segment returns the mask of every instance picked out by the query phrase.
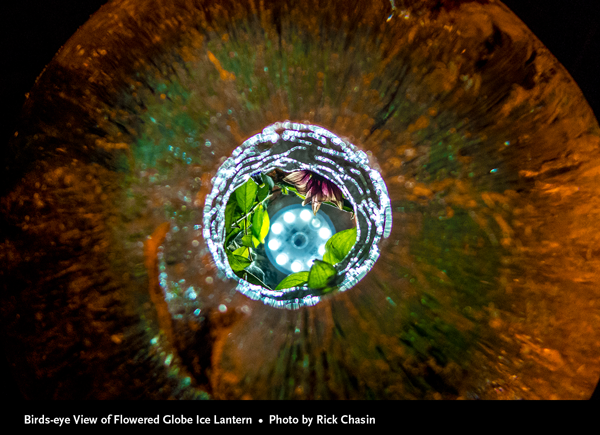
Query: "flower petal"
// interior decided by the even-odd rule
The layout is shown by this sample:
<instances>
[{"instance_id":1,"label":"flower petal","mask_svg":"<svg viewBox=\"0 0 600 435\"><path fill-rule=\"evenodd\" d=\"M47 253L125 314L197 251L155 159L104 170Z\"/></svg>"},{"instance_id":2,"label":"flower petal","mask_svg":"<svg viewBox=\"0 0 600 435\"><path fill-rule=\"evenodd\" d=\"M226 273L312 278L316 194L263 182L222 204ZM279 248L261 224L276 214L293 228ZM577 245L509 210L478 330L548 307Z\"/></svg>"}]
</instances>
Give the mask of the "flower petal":
<instances>
[{"instance_id":1,"label":"flower petal","mask_svg":"<svg viewBox=\"0 0 600 435\"><path fill-rule=\"evenodd\" d=\"M282 180L293 185L301 195L305 196L302 206L312 202L313 213L316 214L323 202L330 202L334 204L341 210L343 209L343 195L341 191L335 184L324 177L306 170L293 172Z\"/></svg>"},{"instance_id":2,"label":"flower petal","mask_svg":"<svg viewBox=\"0 0 600 435\"><path fill-rule=\"evenodd\" d=\"M317 201L313 201L312 204L313 214L316 215L321 206L321 202Z\"/></svg>"},{"instance_id":3,"label":"flower petal","mask_svg":"<svg viewBox=\"0 0 600 435\"><path fill-rule=\"evenodd\" d=\"M302 170L303 171L299 171L293 172L284 178L283 177L283 182L293 185L297 189L299 193L303 194L311 178L311 172Z\"/></svg>"}]
</instances>

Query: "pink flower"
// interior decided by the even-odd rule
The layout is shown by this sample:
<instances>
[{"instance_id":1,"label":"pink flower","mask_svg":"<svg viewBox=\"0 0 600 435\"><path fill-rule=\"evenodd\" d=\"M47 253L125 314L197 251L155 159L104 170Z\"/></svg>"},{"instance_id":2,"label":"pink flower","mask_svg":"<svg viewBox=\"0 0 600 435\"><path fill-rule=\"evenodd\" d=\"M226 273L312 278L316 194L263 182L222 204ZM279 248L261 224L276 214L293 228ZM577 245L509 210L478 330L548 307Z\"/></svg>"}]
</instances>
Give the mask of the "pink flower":
<instances>
[{"instance_id":1,"label":"pink flower","mask_svg":"<svg viewBox=\"0 0 600 435\"><path fill-rule=\"evenodd\" d=\"M302 170L290 174L283 179L283 181L294 186L301 195L305 196L302 206L311 202L313 211L315 215L323 202L330 202L334 204L341 210L343 209L343 195L340 189L332 182L321 176L306 170Z\"/></svg>"}]
</instances>

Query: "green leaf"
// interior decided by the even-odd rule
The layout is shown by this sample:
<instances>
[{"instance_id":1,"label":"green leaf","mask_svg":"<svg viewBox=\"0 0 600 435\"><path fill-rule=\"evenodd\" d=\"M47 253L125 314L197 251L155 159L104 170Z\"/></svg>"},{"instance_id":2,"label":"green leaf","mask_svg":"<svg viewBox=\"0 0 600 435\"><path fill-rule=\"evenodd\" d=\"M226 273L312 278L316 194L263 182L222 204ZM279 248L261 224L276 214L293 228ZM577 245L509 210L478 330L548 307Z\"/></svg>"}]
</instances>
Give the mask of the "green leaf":
<instances>
[{"instance_id":1,"label":"green leaf","mask_svg":"<svg viewBox=\"0 0 600 435\"><path fill-rule=\"evenodd\" d=\"M237 255L227 251L227 256L230 266L234 272L238 272L243 270L251 264L251 261L247 258L243 256ZM246 247L242 249L247 249Z\"/></svg>"},{"instance_id":2,"label":"green leaf","mask_svg":"<svg viewBox=\"0 0 600 435\"><path fill-rule=\"evenodd\" d=\"M233 194L229 199L225 211L225 230L227 235L232 229L234 223L237 219L237 215L239 215L238 208L237 210L238 205L236 200Z\"/></svg>"},{"instance_id":3,"label":"green leaf","mask_svg":"<svg viewBox=\"0 0 600 435\"><path fill-rule=\"evenodd\" d=\"M308 284L309 288L314 289L321 289L327 287L333 280L336 276L337 273L334 267L330 264L319 260L315 260L310 270L308 280Z\"/></svg>"},{"instance_id":4,"label":"green leaf","mask_svg":"<svg viewBox=\"0 0 600 435\"><path fill-rule=\"evenodd\" d=\"M235 191L237 202L240 208L244 214L248 213L251 209L255 202L256 194L258 189L257 185L252 178L249 178L248 181L241 186Z\"/></svg>"},{"instance_id":5,"label":"green leaf","mask_svg":"<svg viewBox=\"0 0 600 435\"><path fill-rule=\"evenodd\" d=\"M251 235L244 235L241 240L244 247L255 247L253 241L253 236Z\"/></svg>"},{"instance_id":6,"label":"green leaf","mask_svg":"<svg viewBox=\"0 0 600 435\"><path fill-rule=\"evenodd\" d=\"M249 251L248 247L244 246L241 247L233 251L233 254L247 258L249 257Z\"/></svg>"},{"instance_id":7,"label":"green leaf","mask_svg":"<svg viewBox=\"0 0 600 435\"><path fill-rule=\"evenodd\" d=\"M297 193L297 188L293 185L285 183L281 183L281 185L280 185L282 189L286 189L288 192L292 192Z\"/></svg>"},{"instance_id":8,"label":"green leaf","mask_svg":"<svg viewBox=\"0 0 600 435\"><path fill-rule=\"evenodd\" d=\"M261 286L270 290L272 289L268 286L266 284L253 274L247 271L243 271L243 272L237 274L239 277L247 281L252 284Z\"/></svg>"},{"instance_id":9,"label":"green leaf","mask_svg":"<svg viewBox=\"0 0 600 435\"><path fill-rule=\"evenodd\" d=\"M299 193L297 189L297 188L292 185L286 184L282 184L280 185L283 194L287 195L291 192L295 194L295 195L304 200L306 196Z\"/></svg>"},{"instance_id":10,"label":"green leaf","mask_svg":"<svg viewBox=\"0 0 600 435\"><path fill-rule=\"evenodd\" d=\"M241 238L241 242L244 247L255 248L259 246L260 242L257 238L250 234L246 235Z\"/></svg>"},{"instance_id":11,"label":"green leaf","mask_svg":"<svg viewBox=\"0 0 600 435\"><path fill-rule=\"evenodd\" d=\"M301 272L295 273L288 276L279 283L275 290L287 289L288 288L300 286L308 282L309 272L305 271Z\"/></svg>"},{"instance_id":12,"label":"green leaf","mask_svg":"<svg viewBox=\"0 0 600 435\"><path fill-rule=\"evenodd\" d=\"M349 207L345 205L343 207L343 211L345 211L351 213L352 213L353 216L354 214L354 209L351 207Z\"/></svg>"},{"instance_id":13,"label":"green leaf","mask_svg":"<svg viewBox=\"0 0 600 435\"><path fill-rule=\"evenodd\" d=\"M226 236L225 245L226 246L228 246L231 239L238 235L242 230L241 228L235 228Z\"/></svg>"},{"instance_id":14,"label":"green leaf","mask_svg":"<svg viewBox=\"0 0 600 435\"><path fill-rule=\"evenodd\" d=\"M269 231L270 225L270 221L268 213L266 209L260 204L255 210L253 215L252 224L252 232L255 237L262 243L263 243Z\"/></svg>"},{"instance_id":15,"label":"green leaf","mask_svg":"<svg viewBox=\"0 0 600 435\"><path fill-rule=\"evenodd\" d=\"M325 246L325 252L322 260L330 264L334 265L342 261L348 254L356 242L357 235L357 231L356 227L351 229L345 230L335 234L328 240Z\"/></svg>"},{"instance_id":16,"label":"green leaf","mask_svg":"<svg viewBox=\"0 0 600 435\"><path fill-rule=\"evenodd\" d=\"M344 198L343 203L343 210L348 211L354 213L354 209L352 204L348 199Z\"/></svg>"},{"instance_id":17,"label":"green leaf","mask_svg":"<svg viewBox=\"0 0 600 435\"><path fill-rule=\"evenodd\" d=\"M266 184L269 188L269 190L273 189L274 185L274 182L272 178L266 174L262 172L261 177L261 178L264 184Z\"/></svg>"},{"instance_id":18,"label":"green leaf","mask_svg":"<svg viewBox=\"0 0 600 435\"><path fill-rule=\"evenodd\" d=\"M261 185L263 186L259 186L258 191L258 196L257 201L260 202L264 201L269 194L270 190L269 186L266 184Z\"/></svg>"}]
</instances>

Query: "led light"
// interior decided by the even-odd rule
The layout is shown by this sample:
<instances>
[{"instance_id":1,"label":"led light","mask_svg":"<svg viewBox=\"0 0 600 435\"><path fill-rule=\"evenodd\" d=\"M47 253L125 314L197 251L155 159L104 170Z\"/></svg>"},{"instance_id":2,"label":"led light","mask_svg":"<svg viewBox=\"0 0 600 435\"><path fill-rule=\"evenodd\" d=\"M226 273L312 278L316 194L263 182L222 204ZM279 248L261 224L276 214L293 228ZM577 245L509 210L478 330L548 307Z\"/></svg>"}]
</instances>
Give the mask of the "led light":
<instances>
[{"instance_id":1,"label":"led light","mask_svg":"<svg viewBox=\"0 0 600 435\"><path fill-rule=\"evenodd\" d=\"M281 245L281 244L280 240L276 239L271 239L268 243L268 248L271 250L278 250Z\"/></svg>"},{"instance_id":2,"label":"led light","mask_svg":"<svg viewBox=\"0 0 600 435\"><path fill-rule=\"evenodd\" d=\"M329 239L331 236L331 230L327 228L324 227L319 230L319 236L323 239Z\"/></svg>"},{"instance_id":3,"label":"led light","mask_svg":"<svg viewBox=\"0 0 600 435\"><path fill-rule=\"evenodd\" d=\"M313 264L315 259L321 259L324 253L324 244L335 232L335 228L329 217L322 210L315 216L312 212L312 208L303 207L298 204L289 206L280 210L272 216L270 231L265 242L265 253L268 259L275 268L286 275L303 271L308 271Z\"/></svg>"},{"instance_id":4,"label":"led light","mask_svg":"<svg viewBox=\"0 0 600 435\"><path fill-rule=\"evenodd\" d=\"M320 255L324 255L325 251L325 245L321 245L318 249L318 251Z\"/></svg>"},{"instance_id":5,"label":"led light","mask_svg":"<svg viewBox=\"0 0 600 435\"><path fill-rule=\"evenodd\" d=\"M304 221L309 221L311 218L312 217L312 213L308 210L302 210L302 211L300 214L300 218Z\"/></svg>"},{"instance_id":6,"label":"led light","mask_svg":"<svg viewBox=\"0 0 600 435\"><path fill-rule=\"evenodd\" d=\"M286 212L283 217L285 221L286 222L290 224L294 222L295 221L295 217L294 213L290 212Z\"/></svg>"},{"instance_id":7,"label":"led light","mask_svg":"<svg viewBox=\"0 0 600 435\"><path fill-rule=\"evenodd\" d=\"M288 262L289 258L287 254L282 253L277 256L276 259L277 264L281 265L282 266Z\"/></svg>"}]
</instances>

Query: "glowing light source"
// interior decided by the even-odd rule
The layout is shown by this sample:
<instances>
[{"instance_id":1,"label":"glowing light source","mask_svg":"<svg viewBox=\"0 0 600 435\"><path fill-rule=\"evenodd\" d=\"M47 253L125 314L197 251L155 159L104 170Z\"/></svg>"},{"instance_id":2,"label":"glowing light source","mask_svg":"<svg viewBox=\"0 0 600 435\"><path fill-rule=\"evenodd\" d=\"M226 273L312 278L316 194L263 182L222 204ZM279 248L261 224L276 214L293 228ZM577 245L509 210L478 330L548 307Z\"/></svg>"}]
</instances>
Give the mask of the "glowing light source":
<instances>
[{"instance_id":1,"label":"glowing light source","mask_svg":"<svg viewBox=\"0 0 600 435\"><path fill-rule=\"evenodd\" d=\"M325 245L321 245L318 249L318 251L320 255L324 255L325 251Z\"/></svg>"},{"instance_id":2,"label":"glowing light source","mask_svg":"<svg viewBox=\"0 0 600 435\"><path fill-rule=\"evenodd\" d=\"M331 230L328 228L327 228L324 227L319 230L319 236L323 239L329 239L331 236Z\"/></svg>"},{"instance_id":3,"label":"glowing light source","mask_svg":"<svg viewBox=\"0 0 600 435\"><path fill-rule=\"evenodd\" d=\"M270 262L278 270L286 274L309 270L315 259L322 259L324 248L319 249L336 231L334 226L327 214L320 210L314 215L311 209L298 205L291 205L281 209L271 217L271 229L265 241L265 252Z\"/></svg>"},{"instance_id":4,"label":"glowing light source","mask_svg":"<svg viewBox=\"0 0 600 435\"><path fill-rule=\"evenodd\" d=\"M300 218L304 221L309 221L311 218L312 217L312 213L308 210L302 210L302 211L300 214Z\"/></svg>"},{"instance_id":5,"label":"glowing light source","mask_svg":"<svg viewBox=\"0 0 600 435\"><path fill-rule=\"evenodd\" d=\"M288 262L289 258L287 254L282 253L277 256L276 259L277 264L282 265L286 264ZM324 250L324 247L323 248Z\"/></svg>"},{"instance_id":6,"label":"glowing light source","mask_svg":"<svg viewBox=\"0 0 600 435\"><path fill-rule=\"evenodd\" d=\"M281 243L279 239L271 239L268 243L268 248L271 250L278 250L281 245Z\"/></svg>"},{"instance_id":7,"label":"glowing light source","mask_svg":"<svg viewBox=\"0 0 600 435\"><path fill-rule=\"evenodd\" d=\"M296 217L294 213L290 212L286 212L283 217L285 221L285 222L290 224L294 222Z\"/></svg>"}]
</instances>

